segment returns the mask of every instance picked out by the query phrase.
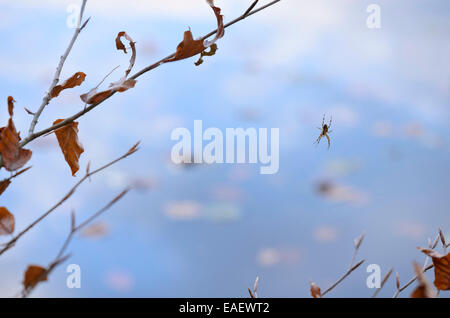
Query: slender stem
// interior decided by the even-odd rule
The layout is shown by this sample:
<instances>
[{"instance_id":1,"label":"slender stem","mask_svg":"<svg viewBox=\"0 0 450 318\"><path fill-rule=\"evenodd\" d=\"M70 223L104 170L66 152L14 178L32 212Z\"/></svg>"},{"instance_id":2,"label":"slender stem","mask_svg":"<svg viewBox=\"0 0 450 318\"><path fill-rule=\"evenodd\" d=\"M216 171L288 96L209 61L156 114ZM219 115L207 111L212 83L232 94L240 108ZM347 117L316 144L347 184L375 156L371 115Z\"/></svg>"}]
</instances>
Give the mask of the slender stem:
<instances>
[{"instance_id":1,"label":"slender stem","mask_svg":"<svg viewBox=\"0 0 450 318\"><path fill-rule=\"evenodd\" d=\"M389 278L393 271L393 268L391 268L388 272L383 279L381 283L380 288L377 288L373 295L372 294L372 298L376 298L376 297L381 290L382 289Z\"/></svg>"},{"instance_id":2,"label":"slender stem","mask_svg":"<svg viewBox=\"0 0 450 318\"><path fill-rule=\"evenodd\" d=\"M46 94L43 99L42 103L39 108L34 115L34 116L30 125L28 135L30 136L32 135L40 117L42 113L45 108L49 103L51 99L51 93L55 86L58 84L60 75L62 71L65 62L78 36L84 27L85 27L86 23L81 26L81 22L87 1L88 0L83 0L78 20L77 27L71 40L65 52L61 57L55 73L51 84Z\"/></svg>"},{"instance_id":3,"label":"slender stem","mask_svg":"<svg viewBox=\"0 0 450 318\"><path fill-rule=\"evenodd\" d=\"M346 278L363 263L366 261L364 259L360 261L352 267L339 279L322 293L322 296L326 295L329 292L333 289L338 285Z\"/></svg>"},{"instance_id":4,"label":"slender stem","mask_svg":"<svg viewBox=\"0 0 450 318\"><path fill-rule=\"evenodd\" d=\"M91 222L96 218L109 209L122 198L128 193L129 189L127 188L118 195L113 199L105 206L94 214L91 217L81 224L75 227L74 220L74 215L72 214L71 230L70 231L55 259L44 272L35 280L39 283L42 279L42 277L48 276L56 267L64 262L70 255L63 256L73 237L76 233ZM22 291L22 297L26 297L33 291L37 284L27 288Z\"/></svg>"},{"instance_id":5,"label":"slender stem","mask_svg":"<svg viewBox=\"0 0 450 318\"><path fill-rule=\"evenodd\" d=\"M4 248L0 250L0 255L1 255L8 250L25 234L49 215L65 202L65 201L71 197L76 190L83 182L87 180L92 176L100 172L114 164L124 159L132 154L138 150L138 143L132 147L128 152L118 158L99 168L91 172L87 171L85 176L78 181L69 191L66 195L51 208L43 214L13 238L10 241L6 243Z\"/></svg>"}]
</instances>

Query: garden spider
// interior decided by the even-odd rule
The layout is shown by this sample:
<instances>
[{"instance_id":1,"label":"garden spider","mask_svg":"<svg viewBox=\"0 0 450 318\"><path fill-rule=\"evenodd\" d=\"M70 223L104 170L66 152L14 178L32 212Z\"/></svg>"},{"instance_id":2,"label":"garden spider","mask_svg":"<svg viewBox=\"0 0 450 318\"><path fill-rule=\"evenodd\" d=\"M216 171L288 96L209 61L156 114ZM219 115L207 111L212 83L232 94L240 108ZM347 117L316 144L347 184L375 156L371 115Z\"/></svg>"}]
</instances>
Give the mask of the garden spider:
<instances>
[{"instance_id":1,"label":"garden spider","mask_svg":"<svg viewBox=\"0 0 450 318\"><path fill-rule=\"evenodd\" d=\"M329 130L331 127L332 121L332 117L330 117L330 121L328 125L326 124L325 123L325 114L322 121L322 126L321 128L317 127L321 132L315 143L315 144L319 144L322 137L326 137L328 141L328 150L330 147L330 137L327 135L333 131Z\"/></svg>"}]
</instances>

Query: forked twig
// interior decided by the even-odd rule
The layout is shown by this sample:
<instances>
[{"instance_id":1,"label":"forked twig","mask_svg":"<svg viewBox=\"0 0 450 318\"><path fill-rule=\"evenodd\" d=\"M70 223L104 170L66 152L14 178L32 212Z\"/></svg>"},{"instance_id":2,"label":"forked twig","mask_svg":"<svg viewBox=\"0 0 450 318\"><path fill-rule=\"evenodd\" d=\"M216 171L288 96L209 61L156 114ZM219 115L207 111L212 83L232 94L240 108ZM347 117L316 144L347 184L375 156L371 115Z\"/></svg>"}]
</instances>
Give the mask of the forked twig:
<instances>
[{"instance_id":1,"label":"forked twig","mask_svg":"<svg viewBox=\"0 0 450 318\"><path fill-rule=\"evenodd\" d=\"M71 222L71 229L67 237L57 255L55 259L42 274L39 275L35 280L37 283L24 288L22 291L22 297L28 297L37 285L38 282L42 281L44 277L48 277L56 267L64 262L68 259L70 255L64 255L66 250L72 239L75 234L94 220L110 208L121 199L128 193L129 189L128 188L124 190L101 209L95 213L85 221L77 226L75 224L75 215L72 211Z\"/></svg>"},{"instance_id":2,"label":"forked twig","mask_svg":"<svg viewBox=\"0 0 450 318\"><path fill-rule=\"evenodd\" d=\"M75 193L76 189L85 181L87 180L92 176L98 173L120 161L135 153L138 149L139 142L132 147L123 155L118 158L95 170L91 172L87 169L85 176L78 181L69 191L66 195L51 208L43 214L13 238L8 242L5 245L0 251L0 255L1 255L11 248L20 238L49 215L54 211L60 206Z\"/></svg>"},{"instance_id":3,"label":"forked twig","mask_svg":"<svg viewBox=\"0 0 450 318\"><path fill-rule=\"evenodd\" d=\"M364 237L364 232L359 238L355 239L354 244L354 250L352 258L349 269L345 272L343 276L340 278L323 292L324 293L321 293L322 298L324 296L332 290L344 280L355 270L362 264L365 262L365 258L354 265L354 261L357 255L357 253L363 241Z\"/></svg>"}]
</instances>

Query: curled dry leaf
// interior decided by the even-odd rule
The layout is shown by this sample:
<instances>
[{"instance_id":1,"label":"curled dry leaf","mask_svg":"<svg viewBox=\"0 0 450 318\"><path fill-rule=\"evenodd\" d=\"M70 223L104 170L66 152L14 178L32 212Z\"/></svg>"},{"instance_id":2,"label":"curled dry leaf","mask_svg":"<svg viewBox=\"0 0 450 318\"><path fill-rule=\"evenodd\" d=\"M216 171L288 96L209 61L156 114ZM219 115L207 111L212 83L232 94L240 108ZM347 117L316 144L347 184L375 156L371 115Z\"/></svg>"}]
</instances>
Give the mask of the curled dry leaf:
<instances>
[{"instance_id":1,"label":"curled dry leaf","mask_svg":"<svg viewBox=\"0 0 450 318\"><path fill-rule=\"evenodd\" d=\"M16 129L12 119L14 104L13 105L14 100L12 97L8 99L8 111L10 115L9 121L7 126L0 128L0 153L2 156L5 169L9 171L14 171L21 168L28 162L31 157L32 153L30 150L22 149L19 145L20 140L20 136Z\"/></svg>"},{"instance_id":2,"label":"curled dry leaf","mask_svg":"<svg viewBox=\"0 0 450 318\"><path fill-rule=\"evenodd\" d=\"M417 277L418 285L411 295L411 298L434 298L435 294L432 287L426 278L420 265L415 262L414 263L414 269Z\"/></svg>"},{"instance_id":3,"label":"curled dry leaf","mask_svg":"<svg viewBox=\"0 0 450 318\"><path fill-rule=\"evenodd\" d=\"M84 151L84 149L78 139L78 122L73 122L56 130L55 133L60 147L64 155L66 162L69 164L73 177L79 169L79 158ZM65 119L58 119L52 124L55 125L63 121Z\"/></svg>"},{"instance_id":4,"label":"curled dry leaf","mask_svg":"<svg viewBox=\"0 0 450 318\"><path fill-rule=\"evenodd\" d=\"M125 72L125 75L118 81L110 84L109 88L104 91L98 92L98 87L93 88L87 93L80 96L81 100L87 104L96 104L100 103L112 95L117 92L124 92L131 88L134 88L137 81L133 79L126 79L134 66L136 58L136 50L135 43L132 39L126 32L122 31L123 32L119 32L115 40L117 50L122 50L126 55L127 51L126 48L121 39L123 37L129 41L130 46L132 50L132 54L129 66Z\"/></svg>"},{"instance_id":5,"label":"curled dry leaf","mask_svg":"<svg viewBox=\"0 0 450 318\"><path fill-rule=\"evenodd\" d=\"M200 66L204 62L203 57L207 56L211 56L215 55L218 49L217 44L213 43L209 48L209 51L205 50L202 53L201 51L199 59L195 64L196 66Z\"/></svg>"},{"instance_id":6,"label":"curled dry leaf","mask_svg":"<svg viewBox=\"0 0 450 318\"><path fill-rule=\"evenodd\" d=\"M313 298L321 298L322 296L320 287L313 282L311 280L310 284L310 288L311 294Z\"/></svg>"},{"instance_id":7,"label":"curled dry leaf","mask_svg":"<svg viewBox=\"0 0 450 318\"><path fill-rule=\"evenodd\" d=\"M172 62L188 58L196 55L201 53L214 44L216 41L224 36L225 30L223 21L223 17L221 14L221 9L215 6L213 0L206 0L211 7L216 15L218 27L217 32L214 38L210 41L205 40L201 39L194 40L192 33L190 30L185 31L183 40L177 47L176 51L175 56L164 61L165 62ZM209 54L213 55L217 49L217 46L215 50L211 49ZM200 65L202 60L200 59L196 64Z\"/></svg>"},{"instance_id":8,"label":"curled dry leaf","mask_svg":"<svg viewBox=\"0 0 450 318\"><path fill-rule=\"evenodd\" d=\"M40 266L36 265L29 265L25 273L24 278L23 284L25 289L32 288L36 286L39 282L43 281L47 281L47 270L44 268Z\"/></svg>"},{"instance_id":9,"label":"curled dry leaf","mask_svg":"<svg viewBox=\"0 0 450 318\"><path fill-rule=\"evenodd\" d=\"M14 232L15 224L15 220L13 215L4 207L0 207L0 235L9 235L13 233Z\"/></svg>"},{"instance_id":10,"label":"curled dry leaf","mask_svg":"<svg viewBox=\"0 0 450 318\"><path fill-rule=\"evenodd\" d=\"M450 253L446 255L443 255L431 249L427 249L419 248L422 252L431 257L433 262L434 268L435 277L434 284L438 290L450 290Z\"/></svg>"},{"instance_id":11,"label":"curled dry leaf","mask_svg":"<svg viewBox=\"0 0 450 318\"><path fill-rule=\"evenodd\" d=\"M71 77L66 80L62 85L58 85L53 88L50 94L50 97L53 98L59 96L60 92L65 89L72 88L79 86L84 82L86 75L85 73L81 72L77 72Z\"/></svg>"},{"instance_id":12,"label":"curled dry leaf","mask_svg":"<svg viewBox=\"0 0 450 318\"><path fill-rule=\"evenodd\" d=\"M136 58L136 50L135 43L129 35L124 31L120 32L119 32L116 38L116 48L119 50L123 50L126 55L128 53L127 52L126 48L121 40L122 37L126 37L124 38L128 41L132 50L132 55L130 59L130 64L128 68L125 73L125 77L127 77L131 71L134 65Z\"/></svg>"}]
</instances>

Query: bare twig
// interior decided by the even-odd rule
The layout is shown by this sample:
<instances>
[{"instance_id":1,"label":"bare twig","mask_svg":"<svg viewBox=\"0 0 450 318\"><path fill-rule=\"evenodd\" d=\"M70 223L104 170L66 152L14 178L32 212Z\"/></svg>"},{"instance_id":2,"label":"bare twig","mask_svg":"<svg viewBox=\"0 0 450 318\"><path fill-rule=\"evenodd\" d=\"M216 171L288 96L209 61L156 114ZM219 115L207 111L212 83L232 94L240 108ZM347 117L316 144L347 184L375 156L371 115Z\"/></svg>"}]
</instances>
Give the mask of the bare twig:
<instances>
[{"instance_id":1,"label":"bare twig","mask_svg":"<svg viewBox=\"0 0 450 318\"><path fill-rule=\"evenodd\" d=\"M15 178L22 174L28 170L32 168L32 166L30 166L28 167L23 169L15 173L8 178L6 178L0 181L0 183L3 182L10 181Z\"/></svg>"},{"instance_id":2,"label":"bare twig","mask_svg":"<svg viewBox=\"0 0 450 318\"><path fill-rule=\"evenodd\" d=\"M258 293L257 295L259 281L259 277L257 276L254 283L253 290L249 288L248 287L248 291L249 293L251 298L258 298Z\"/></svg>"},{"instance_id":3,"label":"bare twig","mask_svg":"<svg viewBox=\"0 0 450 318\"><path fill-rule=\"evenodd\" d=\"M363 263L366 261L363 259L353 266L338 280L322 293L322 297L333 289L338 285L346 278Z\"/></svg>"},{"instance_id":4,"label":"bare twig","mask_svg":"<svg viewBox=\"0 0 450 318\"><path fill-rule=\"evenodd\" d=\"M83 0L80 11L78 20L77 27L67 49L61 57L55 73L51 84L38 110L34 114L34 116L30 125L28 135L30 136L32 135L37 124L39 118L41 114L45 108L49 103L51 99L51 93L54 88L58 84L60 75L62 71L64 64L72 48L80 33L86 25L89 19L84 22L81 27L81 23L83 16L87 0Z\"/></svg>"},{"instance_id":5,"label":"bare twig","mask_svg":"<svg viewBox=\"0 0 450 318\"><path fill-rule=\"evenodd\" d=\"M20 238L54 211L60 206L75 193L76 189L85 181L89 179L92 176L98 173L133 154L140 148L138 148L139 142L132 147L123 155L118 158L99 168L91 172L87 171L84 177L79 180L60 201L58 201L55 205L33 222L27 227L8 242L6 243L4 248L0 250L0 255L1 255L12 247Z\"/></svg>"},{"instance_id":6,"label":"bare twig","mask_svg":"<svg viewBox=\"0 0 450 318\"><path fill-rule=\"evenodd\" d=\"M381 283L380 288L377 288L373 295L372 294L372 298L375 298L384 286L387 281L392 273L393 272L393 268L391 268L388 272L383 279Z\"/></svg>"},{"instance_id":7,"label":"bare twig","mask_svg":"<svg viewBox=\"0 0 450 318\"><path fill-rule=\"evenodd\" d=\"M350 266L346 273L334 283L324 291L321 295L322 297L324 296L338 285L363 263L366 261L364 259L353 265L358 251L361 245L364 238L364 232L359 238L355 239L354 244L354 250Z\"/></svg>"},{"instance_id":8,"label":"bare twig","mask_svg":"<svg viewBox=\"0 0 450 318\"><path fill-rule=\"evenodd\" d=\"M75 225L75 215L72 211L71 220L71 229L67 237L57 255L55 259L41 275L35 280L38 282L42 281L42 278L49 276L54 269L68 259L70 255L63 256L74 235L79 231L90 223L110 208L128 193L129 189L128 188L124 190L101 209L95 213L89 218L78 226ZM37 284L33 285L23 289L22 293L22 297L28 297L31 292L33 291Z\"/></svg>"},{"instance_id":9,"label":"bare twig","mask_svg":"<svg viewBox=\"0 0 450 318\"><path fill-rule=\"evenodd\" d=\"M60 128L69 124L75 120L89 112L95 108L106 100L113 96L115 93L114 91L111 95L104 99L99 103L93 104L85 108L72 116L65 119L64 121L35 133L30 134L20 142L21 148L33 140L41 136ZM224 25L224 29L240 21L265 9L281 1L282 0L274 0L267 4L242 15L239 17ZM145 68L132 75L129 79L134 80L146 73L158 67L163 64L167 60L175 56L175 53L172 54ZM218 32L217 28L216 30L212 31L201 38L204 40L210 37Z\"/></svg>"}]
</instances>

